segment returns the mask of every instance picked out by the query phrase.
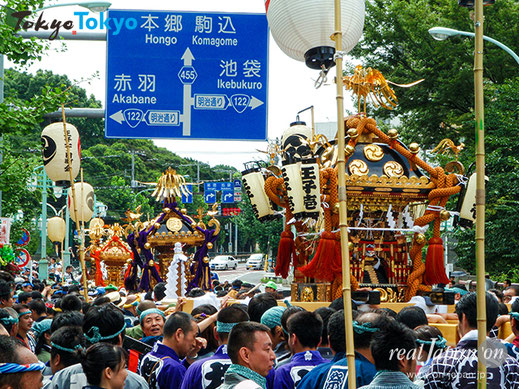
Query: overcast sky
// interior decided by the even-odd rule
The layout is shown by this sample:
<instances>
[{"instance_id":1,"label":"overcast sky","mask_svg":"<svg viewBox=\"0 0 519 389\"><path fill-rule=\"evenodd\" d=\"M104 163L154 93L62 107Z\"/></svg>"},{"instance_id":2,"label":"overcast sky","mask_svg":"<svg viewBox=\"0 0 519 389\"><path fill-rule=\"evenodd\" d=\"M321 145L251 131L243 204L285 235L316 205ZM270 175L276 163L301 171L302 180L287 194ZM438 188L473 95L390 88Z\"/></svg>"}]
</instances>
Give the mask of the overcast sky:
<instances>
[{"instance_id":1,"label":"overcast sky","mask_svg":"<svg viewBox=\"0 0 519 389\"><path fill-rule=\"evenodd\" d=\"M298 110L314 105L316 122L336 121L337 114L335 101L336 91L334 84L325 85L318 89L313 88L314 81L318 76L318 72L307 68L305 64L291 59L282 52L271 37L269 51L269 90L268 113L268 138L279 137L295 118ZM30 73L40 69L47 69L59 74L67 74L71 80L81 80L99 71L99 77L90 82L79 84L104 104L105 96L106 42L66 41L67 50L62 52L60 43L53 43L51 52L39 62L29 68ZM242 170L244 162L256 159L263 159L265 155L254 151L257 149L266 150L266 142L246 142L155 139L155 143L159 146L164 147L184 157L191 157L213 165L224 163ZM265 13L264 0L150 0L146 1L128 0L112 0L112 9L166 10L189 11ZM86 9L76 6L45 10L46 21L56 18L77 20L73 12ZM346 108L351 107L351 99L346 92L345 97ZM310 113L305 113L301 118L310 124ZM61 0L47 4L66 3L72 2ZM335 69L330 72L329 80L333 80Z\"/></svg>"}]
</instances>

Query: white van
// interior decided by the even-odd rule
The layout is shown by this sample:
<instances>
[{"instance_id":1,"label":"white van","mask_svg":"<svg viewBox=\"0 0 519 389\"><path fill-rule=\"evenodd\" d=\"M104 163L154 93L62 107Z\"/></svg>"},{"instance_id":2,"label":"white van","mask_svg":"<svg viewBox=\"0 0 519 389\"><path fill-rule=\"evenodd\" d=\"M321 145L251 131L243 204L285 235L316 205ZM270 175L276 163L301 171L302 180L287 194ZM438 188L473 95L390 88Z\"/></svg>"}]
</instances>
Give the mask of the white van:
<instances>
[{"instance_id":1,"label":"white van","mask_svg":"<svg viewBox=\"0 0 519 389\"><path fill-rule=\"evenodd\" d=\"M246 263L246 269L249 270L261 270L264 268L265 264L265 254L259 253L255 254L251 254L247 260Z\"/></svg>"}]
</instances>

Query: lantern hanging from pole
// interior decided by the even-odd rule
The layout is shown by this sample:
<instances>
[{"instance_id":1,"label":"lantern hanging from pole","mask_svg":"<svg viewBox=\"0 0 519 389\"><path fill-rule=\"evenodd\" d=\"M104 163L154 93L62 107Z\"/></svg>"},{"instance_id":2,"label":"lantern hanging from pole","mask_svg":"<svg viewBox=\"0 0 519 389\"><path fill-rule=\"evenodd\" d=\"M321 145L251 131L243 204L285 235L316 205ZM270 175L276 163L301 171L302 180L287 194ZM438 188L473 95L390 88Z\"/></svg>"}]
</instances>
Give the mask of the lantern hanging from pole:
<instances>
[{"instance_id":1,"label":"lantern hanging from pole","mask_svg":"<svg viewBox=\"0 0 519 389\"><path fill-rule=\"evenodd\" d=\"M242 177L243 187L249 198L250 199L252 208L255 215L258 220L263 221L275 219L280 216L274 213L274 207L267 195L265 191L265 179L259 167L253 167L242 172Z\"/></svg>"},{"instance_id":2,"label":"lantern hanging from pole","mask_svg":"<svg viewBox=\"0 0 519 389\"><path fill-rule=\"evenodd\" d=\"M323 65L326 70L335 65L334 55L335 51L334 44L331 38L335 31L334 0L265 0L266 13L270 29L274 39L283 52L293 59L305 62L307 66L313 69L321 69ZM365 0L341 0L342 50L347 53L357 44L361 37L364 25L365 5Z\"/></svg>"},{"instance_id":3,"label":"lantern hanging from pole","mask_svg":"<svg viewBox=\"0 0 519 389\"><path fill-rule=\"evenodd\" d=\"M309 141L312 137L312 132L311 128L307 127L305 122L301 121L297 121L290 124L290 127L284 131L281 140L282 154L283 164L302 161L304 158L312 157L312 151L309 144Z\"/></svg>"},{"instance_id":4,"label":"lantern hanging from pole","mask_svg":"<svg viewBox=\"0 0 519 389\"><path fill-rule=\"evenodd\" d=\"M52 218L48 219L47 224L47 231L49 239L53 242L63 242L66 234L66 223L64 219L57 216Z\"/></svg>"},{"instance_id":5,"label":"lantern hanging from pole","mask_svg":"<svg viewBox=\"0 0 519 389\"><path fill-rule=\"evenodd\" d=\"M49 125L44 128L41 135L42 147L42 153L45 171L48 177L55 182L57 186L70 186L70 176L69 171L71 168L73 180L78 175L80 168L80 140L77 128L70 123L66 123L67 136L69 140L69 144L71 161L71 165L69 166L67 154L67 149L64 130L64 126L62 122L57 122Z\"/></svg>"},{"instance_id":6,"label":"lantern hanging from pole","mask_svg":"<svg viewBox=\"0 0 519 389\"><path fill-rule=\"evenodd\" d=\"M94 189L90 184L86 183L75 183L74 186L76 201L77 221L76 218L76 213L74 209L74 205L72 199L72 192L73 191L69 190L68 201L68 207L69 205L71 219L75 222L88 222L92 218L94 210Z\"/></svg>"}]
</instances>

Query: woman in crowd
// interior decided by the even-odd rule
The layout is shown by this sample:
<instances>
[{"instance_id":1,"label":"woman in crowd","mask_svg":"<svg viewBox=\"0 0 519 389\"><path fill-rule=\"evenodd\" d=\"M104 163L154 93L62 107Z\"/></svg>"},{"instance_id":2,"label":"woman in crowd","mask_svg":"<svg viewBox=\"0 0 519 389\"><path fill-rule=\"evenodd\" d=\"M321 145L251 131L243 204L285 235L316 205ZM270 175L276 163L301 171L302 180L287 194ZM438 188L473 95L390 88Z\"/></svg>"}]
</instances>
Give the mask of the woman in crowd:
<instances>
[{"instance_id":1,"label":"woman in crowd","mask_svg":"<svg viewBox=\"0 0 519 389\"><path fill-rule=\"evenodd\" d=\"M87 349L83 356L81 363L84 372L87 378L88 385L83 387L83 389L123 389L128 372L125 367L127 358L125 352L121 347L105 343L95 343Z\"/></svg>"},{"instance_id":2,"label":"woman in crowd","mask_svg":"<svg viewBox=\"0 0 519 389\"><path fill-rule=\"evenodd\" d=\"M50 360L50 356L51 344L50 345L52 319L45 319L41 321L34 323L32 327L32 330L36 341L35 352L36 355L40 361L46 363Z\"/></svg>"}]
</instances>

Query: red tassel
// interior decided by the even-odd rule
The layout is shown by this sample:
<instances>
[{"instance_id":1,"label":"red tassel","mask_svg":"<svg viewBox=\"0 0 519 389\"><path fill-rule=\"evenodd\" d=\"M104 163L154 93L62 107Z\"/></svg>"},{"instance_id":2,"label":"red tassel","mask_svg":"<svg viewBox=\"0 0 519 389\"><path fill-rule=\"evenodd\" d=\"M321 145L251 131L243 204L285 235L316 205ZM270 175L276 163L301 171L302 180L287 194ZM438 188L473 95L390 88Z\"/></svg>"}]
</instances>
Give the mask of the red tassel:
<instances>
[{"instance_id":1,"label":"red tassel","mask_svg":"<svg viewBox=\"0 0 519 389\"><path fill-rule=\"evenodd\" d=\"M275 270L275 275L280 275L284 278L287 278L290 265L293 257L295 260L295 249L294 234L290 231L284 231L281 233L281 237L278 248L276 265Z\"/></svg>"},{"instance_id":2,"label":"red tassel","mask_svg":"<svg viewBox=\"0 0 519 389\"><path fill-rule=\"evenodd\" d=\"M441 283L448 284L449 280L446 275L445 271L444 262L444 253L443 242L441 238L437 237L434 237L429 240L429 247L428 247L425 265L426 269L425 274L425 283L429 285L437 284Z\"/></svg>"},{"instance_id":3,"label":"red tassel","mask_svg":"<svg viewBox=\"0 0 519 389\"><path fill-rule=\"evenodd\" d=\"M101 271L101 267L99 257L97 254L95 257L96 265L95 282L96 286L105 286L102 273Z\"/></svg>"},{"instance_id":4,"label":"red tassel","mask_svg":"<svg viewBox=\"0 0 519 389\"><path fill-rule=\"evenodd\" d=\"M305 276L322 280L333 281L334 277L334 265L336 262L336 242L334 233L325 231L323 232L317 249L313 259L306 265L299 268L299 269Z\"/></svg>"}]
</instances>

